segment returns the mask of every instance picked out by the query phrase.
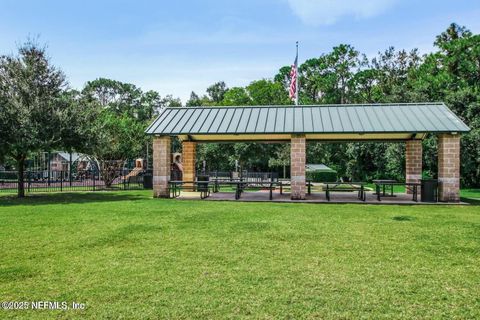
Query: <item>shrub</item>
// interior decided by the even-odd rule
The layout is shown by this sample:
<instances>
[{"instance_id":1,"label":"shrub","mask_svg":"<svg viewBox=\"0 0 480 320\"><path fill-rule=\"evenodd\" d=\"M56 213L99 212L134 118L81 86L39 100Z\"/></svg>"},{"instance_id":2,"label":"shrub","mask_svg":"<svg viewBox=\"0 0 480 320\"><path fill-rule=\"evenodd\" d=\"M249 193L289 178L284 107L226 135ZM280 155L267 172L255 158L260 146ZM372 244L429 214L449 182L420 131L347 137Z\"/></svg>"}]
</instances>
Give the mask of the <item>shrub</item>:
<instances>
[{"instance_id":1,"label":"shrub","mask_svg":"<svg viewBox=\"0 0 480 320\"><path fill-rule=\"evenodd\" d=\"M312 170L310 170L306 172L306 176L307 180L310 180L314 182L335 182L337 179L337 172L333 171Z\"/></svg>"}]
</instances>

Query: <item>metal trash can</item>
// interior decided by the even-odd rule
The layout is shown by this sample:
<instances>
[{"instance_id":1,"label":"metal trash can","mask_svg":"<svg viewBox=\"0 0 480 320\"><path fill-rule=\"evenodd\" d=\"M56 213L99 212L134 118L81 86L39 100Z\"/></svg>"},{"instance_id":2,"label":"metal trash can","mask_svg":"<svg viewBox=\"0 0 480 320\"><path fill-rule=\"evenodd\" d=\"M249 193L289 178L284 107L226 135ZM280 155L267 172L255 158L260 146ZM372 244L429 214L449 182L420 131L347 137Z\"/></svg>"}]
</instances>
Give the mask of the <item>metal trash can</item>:
<instances>
[{"instance_id":1,"label":"metal trash can","mask_svg":"<svg viewBox=\"0 0 480 320\"><path fill-rule=\"evenodd\" d=\"M434 179L422 179L421 182L421 202L437 202L438 200L438 180Z\"/></svg>"},{"instance_id":2,"label":"metal trash can","mask_svg":"<svg viewBox=\"0 0 480 320\"><path fill-rule=\"evenodd\" d=\"M198 175L197 178L197 191L199 192L203 191L207 191L208 189L209 175ZM200 183L202 182L207 182L205 183Z\"/></svg>"},{"instance_id":3,"label":"metal trash can","mask_svg":"<svg viewBox=\"0 0 480 320\"><path fill-rule=\"evenodd\" d=\"M143 176L143 185L144 189L153 189L153 177L151 173L148 173Z\"/></svg>"}]
</instances>

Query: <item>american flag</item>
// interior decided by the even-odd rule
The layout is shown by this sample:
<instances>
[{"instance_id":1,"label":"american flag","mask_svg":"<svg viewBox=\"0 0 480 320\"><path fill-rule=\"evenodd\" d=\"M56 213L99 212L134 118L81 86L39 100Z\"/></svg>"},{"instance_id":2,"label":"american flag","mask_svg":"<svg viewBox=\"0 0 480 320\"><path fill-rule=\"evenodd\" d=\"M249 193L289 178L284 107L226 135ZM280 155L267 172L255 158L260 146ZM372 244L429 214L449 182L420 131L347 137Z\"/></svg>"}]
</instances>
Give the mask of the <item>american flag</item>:
<instances>
[{"instance_id":1,"label":"american flag","mask_svg":"<svg viewBox=\"0 0 480 320\"><path fill-rule=\"evenodd\" d=\"M294 101L297 106L298 103L298 94L297 89L298 81L297 77L298 77L297 71L298 67L298 41L297 44L297 52L296 57L294 63L291 67L290 76L290 80L289 97Z\"/></svg>"}]
</instances>

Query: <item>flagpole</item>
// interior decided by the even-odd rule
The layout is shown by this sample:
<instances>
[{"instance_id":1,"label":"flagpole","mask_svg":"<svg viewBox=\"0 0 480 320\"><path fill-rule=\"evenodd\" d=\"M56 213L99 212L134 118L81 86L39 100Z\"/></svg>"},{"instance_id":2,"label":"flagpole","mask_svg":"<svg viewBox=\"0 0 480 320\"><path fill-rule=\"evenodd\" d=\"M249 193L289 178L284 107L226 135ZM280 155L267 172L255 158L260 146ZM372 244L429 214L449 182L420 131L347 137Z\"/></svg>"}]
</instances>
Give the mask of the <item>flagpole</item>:
<instances>
[{"instance_id":1,"label":"flagpole","mask_svg":"<svg viewBox=\"0 0 480 320\"><path fill-rule=\"evenodd\" d=\"M295 65L296 71L296 78L295 91L296 89L295 98L295 105L298 106L299 100L299 85L298 80L299 76L298 71L298 41L296 41L296 67Z\"/></svg>"}]
</instances>

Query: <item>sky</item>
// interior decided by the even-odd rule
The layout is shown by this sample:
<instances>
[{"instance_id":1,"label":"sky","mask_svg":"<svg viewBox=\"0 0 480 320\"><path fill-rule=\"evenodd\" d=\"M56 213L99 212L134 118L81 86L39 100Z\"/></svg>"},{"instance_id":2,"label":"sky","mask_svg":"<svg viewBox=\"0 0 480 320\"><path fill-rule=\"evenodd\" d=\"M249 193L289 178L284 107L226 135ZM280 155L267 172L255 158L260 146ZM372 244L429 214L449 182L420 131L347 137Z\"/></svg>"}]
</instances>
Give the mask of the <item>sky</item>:
<instances>
[{"instance_id":1,"label":"sky","mask_svg":"<svg viewBox=\"0 0 480 320\"><path fill-rule=\"evenodd\" d=\"M46 44L52 63L64 71L72 88L81 89L87 81L104 77L135 84L144 90L156 90L163 96L170 94L186 102L192 90L202 95L208 86L218 81L225 81L228 87L244 86L254 80L273 78L281 66L290 65L295 57L295 41L299 41L299 62L329 52L332 47L342 43L350 44L370 58L391 46L409 50L417 47L422 54L432 51L434 38L453 22L463 25L475 33L480 33L480 0L470 0L266 0L143 1L107 0L60 1L0 0L0 54L14 54L19 45L29 38L35 38L40 44Z\"/></svg>"}]
</instances>

